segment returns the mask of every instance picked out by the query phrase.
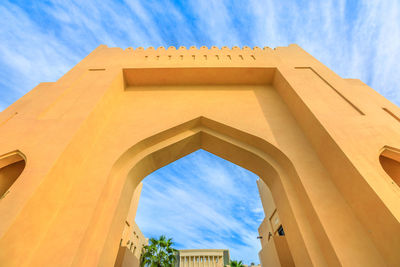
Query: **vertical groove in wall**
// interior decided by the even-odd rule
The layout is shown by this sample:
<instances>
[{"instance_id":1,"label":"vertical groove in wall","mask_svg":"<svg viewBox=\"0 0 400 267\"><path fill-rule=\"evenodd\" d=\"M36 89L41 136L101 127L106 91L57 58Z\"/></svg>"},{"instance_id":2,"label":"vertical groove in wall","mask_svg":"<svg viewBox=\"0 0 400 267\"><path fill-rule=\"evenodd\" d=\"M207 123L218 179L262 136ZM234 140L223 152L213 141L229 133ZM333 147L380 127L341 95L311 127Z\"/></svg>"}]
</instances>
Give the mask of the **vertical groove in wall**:
<instances>
[{"instance_id":1,"label":"vertical groove in wall","mask_svg":"<svg viewBox=\"0 0 400 267\"><path fill-rule=\"evenodd\" d=\"M382 109L396 120L399 122L400 122L400 118L398 117L393 113L385 107L382 107Z\"/></svg>"},{"instance_id":2,"label":"vertical groove in wall","mask_svg":"<svg viewBox=\"0 0 400 267\"><path fill-rule=\"evenodd\" d=\"M4 125L5 124L15 116L19 113L17 112L15 112L6 119L4 121L0 122L0 126Z\"/></svg>"},{"instance_id":3,"label":"vertical groove in wall","mask_svg":"<svg viewBox=\"0 0 400 267\"><path fill-rule=\"evenodd\" d=\"M295 67L295 69L308 69L310 70L316 75L326 84L333 90L344 100L352 107L361 115L365 115L365 113L364 113L357 107L348 99L334 87L325 79L311 67Z\"/></svg>"}]
</instances>

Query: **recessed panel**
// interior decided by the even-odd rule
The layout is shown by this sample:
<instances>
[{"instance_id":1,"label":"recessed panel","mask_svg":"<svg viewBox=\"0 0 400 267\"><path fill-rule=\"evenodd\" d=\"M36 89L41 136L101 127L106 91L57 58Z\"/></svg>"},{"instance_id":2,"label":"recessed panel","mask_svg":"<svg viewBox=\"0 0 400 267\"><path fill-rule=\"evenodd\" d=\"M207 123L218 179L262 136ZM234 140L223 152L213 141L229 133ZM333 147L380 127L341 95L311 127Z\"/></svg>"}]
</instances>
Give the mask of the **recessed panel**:
<instances>
[{"instance_id":1,"label":"recessed panel","mask_svg":"<svg viewBox=\"0 0 400 267\"><path fill-rule=\"evenodd\" d=\"M262 85L271 84L275 73L275 68L132 68L123 70L125 85L125 87L133 90L137 87L150 86L148 87L161 86L171 86L194 85Z\"/></svg>"}]
</instances>

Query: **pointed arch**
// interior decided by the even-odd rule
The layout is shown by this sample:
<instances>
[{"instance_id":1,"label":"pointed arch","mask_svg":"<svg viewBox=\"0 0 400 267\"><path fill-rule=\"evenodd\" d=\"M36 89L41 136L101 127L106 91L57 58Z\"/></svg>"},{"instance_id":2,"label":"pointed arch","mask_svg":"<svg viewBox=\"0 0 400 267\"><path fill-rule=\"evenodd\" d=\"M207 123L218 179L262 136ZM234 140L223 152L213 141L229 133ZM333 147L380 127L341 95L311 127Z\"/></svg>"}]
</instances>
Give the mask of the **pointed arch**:
<instances>
[{"instance_id":1,"label":"pointed arch","mask_svg":"<svg viewBox=\"0 0 400 267\"><path fill-rule=\"evenodd\" d=\"M10 188L22 173L25 167L26 163L25 156L19 151L17 150L0 156L0 199L4 197L8 193Z\"/></svg>"},{"instance_id":2,"label":"pointed arch","mask_svg":"<svg viewBox=\"0 0 400 267\"><path fill-rule=\"evenodd\" d=\"M393 181L395 183L400 187L400 150L391 147L385 146L382 150L379 156L379 160L381 165L384 170L390 177Z\"/></svg>"},{"instance_id":3,"label":"pointed arch","mask_svg":"<svg viewBox=\"0 0 400 267\"><path fill-rule=\"evenodd\" d=\"M258 175L270 188L286 232L289 246L292 252L295 262L305 266L325 264L326 259L321 257L320 246L312 231L311 226L301 205L302 200L299 196L296 187L296 182L299 178L293 165L287 156L275 146L260 138L222 124L204 117L200 117L164 131L138 142L126 150L113 165L99 203L92 221L92 227L87 232L83 241L85 245L81 248L93 249L94 243L99 241L98 237L102 235L104 244L98 252L101 257L90 257L91 253L84 249L80 250L79 254L74 263L85 265L98 265L99 261L106 266L112 265L116 257L124 222L129 209L130 200L137 185L148 175L154 171L199 149L203 149L240 166ZM326 243L324 247L329 247L330 243ZM107 232L107 236L103 235L103 232ZM331 255L331 259L337 256Z\"/></svg>"}]
</instances>

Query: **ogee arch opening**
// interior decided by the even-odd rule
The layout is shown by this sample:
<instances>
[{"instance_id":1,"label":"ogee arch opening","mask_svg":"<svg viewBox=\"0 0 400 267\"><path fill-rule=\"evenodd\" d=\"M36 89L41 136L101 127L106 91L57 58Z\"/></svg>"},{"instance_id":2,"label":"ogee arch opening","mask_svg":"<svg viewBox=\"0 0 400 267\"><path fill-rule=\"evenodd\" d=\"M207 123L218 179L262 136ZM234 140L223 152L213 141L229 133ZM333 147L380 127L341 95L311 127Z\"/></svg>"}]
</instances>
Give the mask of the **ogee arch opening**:
<instances>
[{"instance_id":1,"label":"ogee arch opening","mask_svg":"<svg viewBox=\"0 0 400 267\"><path fill-rule=\"evenodd\" d=\"M124 224L134 190L147 175L160 168L199 149L203 149L244 168L256 174L267 184L270 189L286 232L287 241L295 262L307 265L325 263L325 259L317 255L323 255L311 229L297 192L294 180L299 179L293 166L290 161L284 154L271 144L259 138L221 124L203 117L200 117L150 137L134 145L124 152L114 164L101 197L103 205L97 207L91 228L87 233L84 241L88 242L87 248L91 247L89 243L94 242L93 237L98 236L102 233L107 232L108 236L101 241L105 243L101 251L95 252L101 254L100 261L108 266L114 263L117 255L121 236L124 228ZM92 257L91 259L83 248L76 262L95 265L99 262L92 262L98 257ZM309 255L310 250L315 255Z\"/></svg>"}]
</instances>

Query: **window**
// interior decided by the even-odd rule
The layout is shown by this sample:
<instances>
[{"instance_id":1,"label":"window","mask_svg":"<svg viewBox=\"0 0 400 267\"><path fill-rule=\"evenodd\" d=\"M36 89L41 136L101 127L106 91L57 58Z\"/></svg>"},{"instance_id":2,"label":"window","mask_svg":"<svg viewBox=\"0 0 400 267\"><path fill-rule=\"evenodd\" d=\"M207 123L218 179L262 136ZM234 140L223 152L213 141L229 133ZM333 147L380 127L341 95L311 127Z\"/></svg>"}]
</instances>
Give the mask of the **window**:
<instances>
[{"instance_id":1,"label":"window","mask_svg":"<svg viewBox=\"0 0 400 267\"><path fill-rule=\"evenodd\" d=\"M16 151L0 156L0 198L5 197L13 183L15 182L25 168L25 159L23 155L19 151Z\"/></svg>"},{"instance_id":2,"label":"window","mask_svg":"<svg viewBox=\"0 0 400 267\"><path fill-rule=\"evenodd\" d=\"M277 235L284 236L285 235L282 225L278 228L277 233L279 234Z\"/></svg>"},{"instance_id":3,"label":"window","mask_svg":"<svg viewBox=\"0 0 400 267\"><path fill-rule=\"evenodd\" d=\"M400 185L400 154L399 150L395 149L396 148L385 147L379 157L379 160L382 167L385 171L391 178L394 184L395 182L399 187Z\"/></svg>"}]
</instances>

